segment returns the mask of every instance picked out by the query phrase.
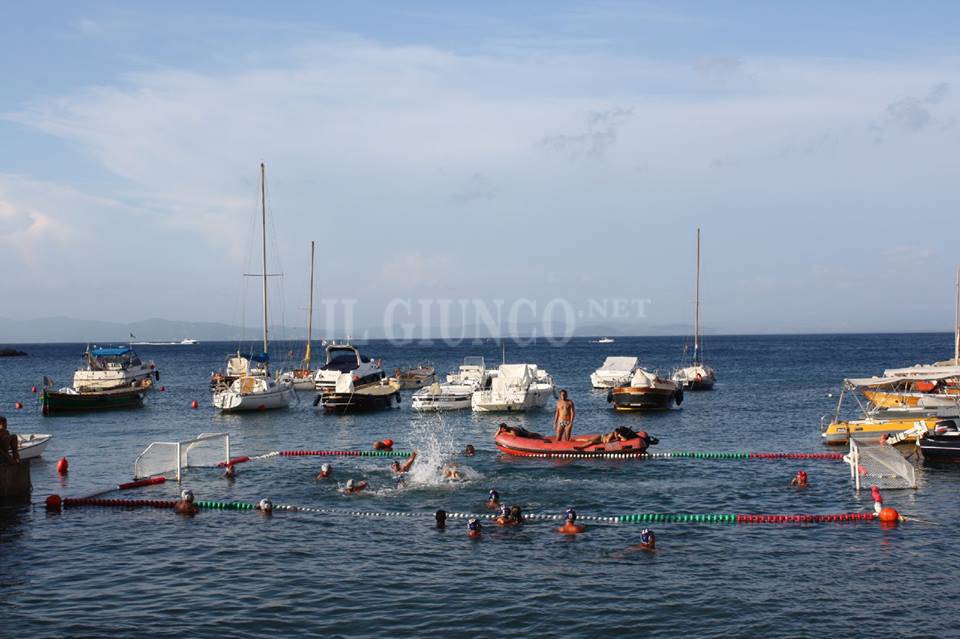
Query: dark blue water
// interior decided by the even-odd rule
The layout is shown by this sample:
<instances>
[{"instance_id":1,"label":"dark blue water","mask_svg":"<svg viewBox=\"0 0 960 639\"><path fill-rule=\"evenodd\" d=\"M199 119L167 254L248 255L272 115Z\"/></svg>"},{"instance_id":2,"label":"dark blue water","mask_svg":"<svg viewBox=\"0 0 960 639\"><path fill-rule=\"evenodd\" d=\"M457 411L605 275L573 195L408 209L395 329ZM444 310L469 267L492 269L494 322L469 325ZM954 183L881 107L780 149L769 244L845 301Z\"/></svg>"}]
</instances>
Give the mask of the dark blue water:
<instances>
[{"instance_id":1,"label":"dark blue water","mask_svg":"<svg viewBox=\"0 0 960 639\"><path fill-rule=\"evenodd\" d=\"M444 533L432 528L432 518L370 518L281 512L266 520L257 513L206 511L190 520L167 511L78 508L50 515L39 505L4 511L0 518L0 596L6 621L0 636L338 636L361 637L445 635L594 636L947 636L956 632L953 618L943 614L942 598L952 598L960 557L951 543L960 517L957 501L960 473L954 468L922 467L919 491L887 492L886 501L917 520L889 530L874 524L771 526L667 524L657 526L657 553L627 551L638 539L639 525L593 525L577 539L559 535L544 521L505 531L488 526L481 541L468 540L462 520L452 520ZM834 462L702 460L558 462L501 458L490 437L500 417L461 412L419 416L405 402L398 410L359 416L328 416L313 410L308 393L296 409L222 417L211 408L207 377L233 345L207 344L196 347L140 347L141 355L157 360L166 392L153 393L143 410L56 418L41 418L29 389L45 374L68 384L81 351L81 345L28 345L29 358L0 359L0 403L15 432L48 432L55 436L42 461L33 465L34 500L38 505L50 493L80 496L130 479L135 457L150 441L185 439L210 430L229 432L234 454L256 454L279 449L369 448L372 441L389 435L400 448L458 451L471 442L479 455L459 460L473 479L459 486L426 479L396 491L384 459L333 459L338 480L367 478L373 490L350 498L313 479L323 458L278 458L242 465L235 484L206 469L189 472L182 482L202 499L273 501L307 506L393 512L480 511L491 487L530 512L560 512L573 505L585 516L636 512L841 512L871 509L868 495L855 494L845 464ZM681 338L622 338L607 346L577 340L559 349L544 345L507 348L508 360L537 362L570 392L578 407L577 433L608 431L622 422L658 435L661 450L822 451L817 419L834 408L829 397L844 376L878 374L883 368L944 359L952 343L950 335L711 337L705 355L720 377L714 393L687 393L682 409L660 414L617 414L589 384L588 374L608 355L639 355L646 366L670 370L681 354ZM389 369L430 360L441 370L454 368L467 353L500 362L499 346L393 346L375 342L363 349ZM170 482L118 497L173 498L180 488ZM509 420L535 430L549 431L550 410ZM792 474L807 469L812 486L802 492L788 487ZM54 462L65 455L72 465L67 479L58 477Z\"/></svg>"}]
</instances>

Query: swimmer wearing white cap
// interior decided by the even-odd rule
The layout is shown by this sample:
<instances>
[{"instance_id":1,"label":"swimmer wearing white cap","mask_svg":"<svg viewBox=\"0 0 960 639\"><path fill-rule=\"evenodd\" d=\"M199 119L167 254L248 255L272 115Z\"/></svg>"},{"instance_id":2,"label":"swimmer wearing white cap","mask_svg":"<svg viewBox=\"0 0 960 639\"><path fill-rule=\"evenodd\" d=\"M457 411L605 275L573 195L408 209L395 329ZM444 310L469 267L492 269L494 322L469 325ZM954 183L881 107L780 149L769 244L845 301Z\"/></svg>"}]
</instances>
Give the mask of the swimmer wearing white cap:
<instances>
[{"instance_id":1,"label":"swimmer wearing white cap","mask_svg":"<svg viewBox=\"0 0 960 639\"><path fill-rule=\"evenodd\" d=\"M180 499L176 504L173 510L178 514L186 516L193 516L199 512L199 508L194 505L194 495L190 489L185 489L181 492Z\"/></svg>"}]
</instances>

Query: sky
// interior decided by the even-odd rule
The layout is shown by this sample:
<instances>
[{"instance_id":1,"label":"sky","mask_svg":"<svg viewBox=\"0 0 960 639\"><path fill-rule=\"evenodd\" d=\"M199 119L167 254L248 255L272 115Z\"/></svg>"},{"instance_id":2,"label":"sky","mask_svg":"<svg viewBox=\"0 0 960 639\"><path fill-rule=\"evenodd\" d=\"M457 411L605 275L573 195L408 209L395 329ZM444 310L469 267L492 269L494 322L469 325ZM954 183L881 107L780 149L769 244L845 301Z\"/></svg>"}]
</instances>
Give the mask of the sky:
<instances>
[{"instance_id":1,"label":"sky","mask_svg":"<svg viewBox=\"0 0 960 639\"><path fill-rule=\"evenodd\" d=\"M960 146L960 5L951 2L787 3L747 2L272 3L176 2L4 3L0 8L0 147L0 317L22 320L53 316L125 321L153 318L256 324L257 284L242 274L257 272L258 163L267 163L270 263L273 316L291 324L305 323L309 240L317 241L317 297L356 300L354 323L381 324L387 308L402 309L396 320L418 322L424 300L531 301L541 314L551 300L564 299L577 313L618 300L644 300L642 312L627 316L641 334L653 326L689 326L693 308L695 235L703 230L702 322L708 332L951 330L960 220L957 150Z\"/></svg>"}]
</instances>

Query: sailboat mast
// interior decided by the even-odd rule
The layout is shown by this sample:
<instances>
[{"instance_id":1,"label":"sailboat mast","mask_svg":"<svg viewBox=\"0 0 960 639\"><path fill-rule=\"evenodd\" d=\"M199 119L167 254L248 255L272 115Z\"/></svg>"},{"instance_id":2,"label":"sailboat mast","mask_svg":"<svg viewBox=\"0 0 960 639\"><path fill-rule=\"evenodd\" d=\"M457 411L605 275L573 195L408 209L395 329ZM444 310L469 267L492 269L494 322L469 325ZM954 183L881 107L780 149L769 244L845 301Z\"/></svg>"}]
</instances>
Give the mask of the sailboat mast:
<instances>
[{"instance_id":1,"label":"sailboat mast","mask_svg":"<svg viewBox=\"0 0 960 639\"><path fill-rule=\"evenodd\" d=\"M960 267L957 268L956 287L955 316L955 341L954 364L956 366L960 366Z\"/></svg>"},{"instance_id":2,"label":"sailboat mast","mask_svg":"<svg viewBox=\"0 0 960 639\"><path fill-rule=\"evenodd\" d=\"M267 281L267 251L266 228L265 164L261 162L261 193L262 215L262 306L263 328L263 352L268 353L268 304Z\"/></svg>"},{"instance_id":3,"label":"sailboat mast","mask_svg":"<svg viewBox=\"0 0 960 639\"><path fill-rule=\"evenodd\" d=\"M698 227L697 232L696 255L696 275L695 298L694 338L694 347L693 362L695 365L699 363L699 322L700 300L699 294L700 286L700 230Z\"/></svg>"},{"instance_id":4,"label":"sailboat mast","mask_svg":"<svg viewBox=\"0 0 960 639\"><path fill-rule=\"evenodd\" d=\"M311 240L310 247L310 254L309 301L306 351L304 360L305 364L305 368L309 369L311 358L312 334L313 301L314 293L314 259L315 243Z\"/></svg>"}]
</instances>

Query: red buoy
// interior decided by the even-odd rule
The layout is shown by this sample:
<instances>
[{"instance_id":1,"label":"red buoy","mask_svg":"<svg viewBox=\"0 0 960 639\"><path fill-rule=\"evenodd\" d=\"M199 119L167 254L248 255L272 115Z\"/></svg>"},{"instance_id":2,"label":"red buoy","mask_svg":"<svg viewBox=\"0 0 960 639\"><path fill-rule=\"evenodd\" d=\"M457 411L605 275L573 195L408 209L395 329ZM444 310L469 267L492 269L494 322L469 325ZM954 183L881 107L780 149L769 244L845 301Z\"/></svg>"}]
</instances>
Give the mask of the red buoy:
<instances>
[{"instance_id":1,"label":"red buoy","mask_svg":"<svg viewBox=\"0 0 960 639\"><path fill-rule=\"evenodd\" d=\"M159 389L160 392L165 392L165 386L161 386Z\"/></svg>"},{"instance_id":2,"label":"red buoy","mask_svg":"<svg viewBox=\"0 0 960 639\"><path fill-rule=\"evenodd\" d=\"M56 467L57 472L62 475L67 474L69 469L69 463L67 457L63 457L58 460Z\"/></svg>"},{"instance_id":3,"label":"red buoy","mask_svg":"<svg viewBox=\"0 0 960 639\"><path fill-rule=\"evenodd\" d=\"M52 510L59 511L62 506L62 500L60 496L56 494L51 494L46 499L46 506L47 510Z\"/></svg>"},{"instance_id":4,"label":"red buoy","mask_svg":"<svg viewBox=\"0 0 960 639\"><path fill-rule=\"evenodd\" d=\"M197 400L192 400L191 404L191 408L194 409L195 409L199 408L199 404Z\"/></svg>"},{"instance_id":5,"label":"red buoy","mask_svg":"<svg viewBox=\"0 0 960 639\"><path fill-rule=\"evenodd\" d=\"M880 521L884 523L895 523L900 521L901 517L897 510L891 507L885 507L880 510L879 517Z\"/></svg>"},{"instance_id":6,"label":"red buoy","mask_svg":"<svg viewBox=\"0 0 960 639\"><path fill-rule=\"evenodd\" d=\"M31 389L31 393L36 393L37 391L37 390L36 386L32 386Z\"/></svg>"},{"instance_id":7,"label":"red buoy","mask_svg":"<svg viewBox=\"0 0 960 639\"><path fill-rule=\"evenodd\" d=\"M20 402L16 402L15 405L15 409L19 409L18 410L23 408L23 404Z\"/></svg>"}]
</instances>

